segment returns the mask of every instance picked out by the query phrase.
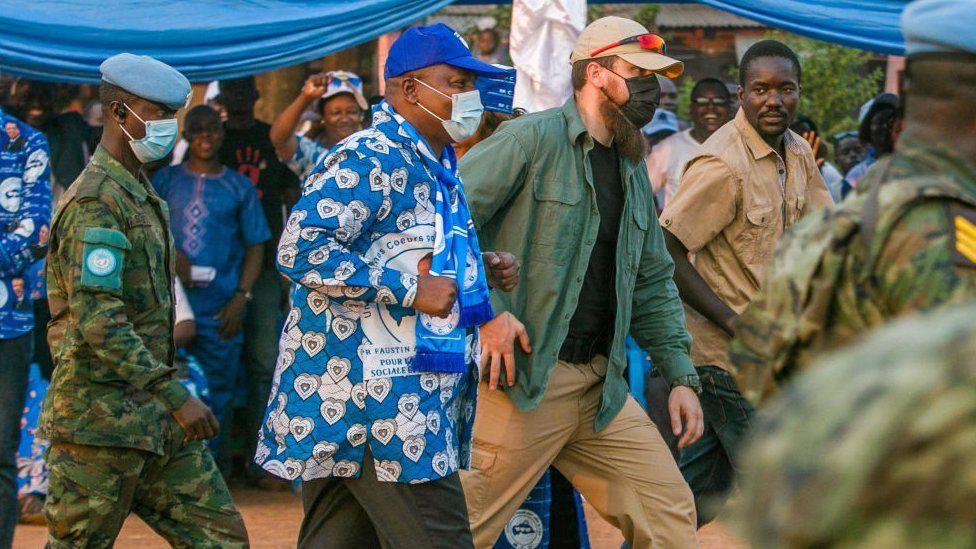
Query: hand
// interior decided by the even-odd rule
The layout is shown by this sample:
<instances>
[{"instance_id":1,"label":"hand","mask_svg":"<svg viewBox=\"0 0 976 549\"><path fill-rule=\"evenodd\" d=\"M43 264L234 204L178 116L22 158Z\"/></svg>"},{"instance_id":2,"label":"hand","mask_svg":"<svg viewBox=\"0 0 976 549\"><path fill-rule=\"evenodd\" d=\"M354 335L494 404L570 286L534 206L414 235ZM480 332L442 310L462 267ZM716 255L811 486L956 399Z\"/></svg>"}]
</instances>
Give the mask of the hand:
<instances>
[{"instance_id":1,"label":"hand","mask_svg":"<svg viewBox=\"0 0 976 549\"><path fill-rule=\"evenodd\" d=\"M323 74L314 74L307 79L301 90L301 96L307 99L318 99L325 93L328 83L326 76Z\"/></svg>"},{"instance_id":2,"label":"hand","mask_svg":"<svg viewBox=\"0 0 976 549\"><path fill-rule=\"evenodd\" d=\"M440 318L445 318L450 315L456 301L458 289L456 281L452 278L427 275L419 275L416 293L412 307L418 311Z\"/></svg>"},{"instance_id":3,"label":"hand","mask_svg":"<svg viewBox=\"0 0 976 549\"><path fill-rule=\"evenodd\" d=\"M214 318L221 321L218 331L218 335L225 341L229 340L235 336L240 330L246 305L246 300L242 294L236 293Z\"/></svg>"},{"instance_id":4,"label":"hand","mask_svg":"<svg viewBox=\"0 0 976 549\"><path fill-rule=\"evenodd\" d=\"M173 416L185 431L185 442L211 439L217 436L220 430L217 420L209 408L196 397L190 396L179 409L173 412Z\"/></svg>"},{"instance_id":5,"label":"hand","mask_svg":"<svg viewBox=\"0 0 976 549\"><path fill-rule=\"evenodd\" d=\"M524 326L515 316L506 311L500 314L479 328L479 337L481 345L481 354L479 368L483 374L485 364L490 364L489 379L489 390L497 389L501 369L504 364L508 386L513 386L515 382L515 372L514 339L518 339L523 351L527 354L531 353L530 341Z\"/></svg>"},{"instance_id":6,"label":"hand","mask_svg":"<svg viewBox=\"0 0 976 549\"><path fill-rule=\"evenodd\" d=\"M518 283L519 277L520 264L518 260L515 256L507 252L485 252L482 254L489 286L508 292L512 291Z\"/></svg>"},{"instance_id":7,"label":"hand","mask_svg":"<svg viewBox=\"0 0 976 549\"><path fill-rule=\"evenodd\" d=\"M678 448L685 448L698 440L703 434L704 429L703 412L698 398L693 389L685 386L677 386L672 389L669 398L669 410L673 435L681 437L678 443Z\"/></svg>"},{"instance_id":8,"label":"hand","mask_svg":"<svg viewBox=\"0 0 976 549\"><path fill-rule=\"evenodd\" d=\"M817 164L818 168L822 166L825 161L825 157L818 157L818 153L820 149L821 143L820 137L811 131L812 132L805 132L802 136L810 145Z\"/></svg>"}]
</instances>

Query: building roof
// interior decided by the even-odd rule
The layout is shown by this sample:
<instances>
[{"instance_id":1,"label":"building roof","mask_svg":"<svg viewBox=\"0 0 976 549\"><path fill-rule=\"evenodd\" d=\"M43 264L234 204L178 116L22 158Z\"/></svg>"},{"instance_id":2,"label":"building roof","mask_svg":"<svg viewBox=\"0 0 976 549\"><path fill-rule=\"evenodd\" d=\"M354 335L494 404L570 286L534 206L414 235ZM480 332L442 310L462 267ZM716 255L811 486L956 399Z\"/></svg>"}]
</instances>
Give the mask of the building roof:
<instances>
[{"instance_id":1,"label":"building roof","mask_svg":"<svg viewBox=\"0 0 976 549\"><path fill-rule=\"evenodd\" d=\"M660 11L656 16L655 25L659 28L763 28L762 24L752 20L704 5L662 4Z\"/></svg>"}]
</instances>

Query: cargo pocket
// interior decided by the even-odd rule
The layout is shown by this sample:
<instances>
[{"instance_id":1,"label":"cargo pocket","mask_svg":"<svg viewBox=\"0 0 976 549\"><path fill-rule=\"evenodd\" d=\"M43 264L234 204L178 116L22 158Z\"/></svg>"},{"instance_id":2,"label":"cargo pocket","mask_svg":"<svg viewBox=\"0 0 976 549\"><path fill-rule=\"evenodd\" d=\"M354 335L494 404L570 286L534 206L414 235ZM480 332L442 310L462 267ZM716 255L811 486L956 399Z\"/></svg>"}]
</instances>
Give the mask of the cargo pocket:
<instances>
[{"instance_id":1,"label":"cargo pocket","mask_svg":"<svg viewBox=\"0 0 976 549\"><path fill-rule=\"evenodd\" d=\"M480 447L476 442L472 444L471 457L471 469L468 473L475 482L469 483L471 490L465 492L472 521L477 520L486 506L486 501L490 491L496 458L496 452Z\"/></svg>"},{"instance_id":2,"label":"cargo pocket","mask_svg":"<svg viewBox=\"0 0 976 549\"><path fill-rule=\"evenodd\" d=\"M52 459L50 463L49 484L45 514L53 534L58 540L67 540L85 538L95 533L112 531L116 522L120 525L124 517L118 505L122 482L122 476L114 472L101 470L90 464L76 462L64 449L54 455L55 447L47 456ZM57 457L68 457L63 461L59 461Z\"/></svg>"},{"instance_id":3,"label":"cargo pocket","mask_svg":"<svg viewBox=\"0 0 976 549\"><path fill-rule=\"evenodd\" d=\"M81 271L81 286L117 294L121 294L122 288L122 275L126 253L131 249L131 245L125 235L116 230L103 228L85 228L81 239L83 244Z\"/></svg>"}]
</instances>

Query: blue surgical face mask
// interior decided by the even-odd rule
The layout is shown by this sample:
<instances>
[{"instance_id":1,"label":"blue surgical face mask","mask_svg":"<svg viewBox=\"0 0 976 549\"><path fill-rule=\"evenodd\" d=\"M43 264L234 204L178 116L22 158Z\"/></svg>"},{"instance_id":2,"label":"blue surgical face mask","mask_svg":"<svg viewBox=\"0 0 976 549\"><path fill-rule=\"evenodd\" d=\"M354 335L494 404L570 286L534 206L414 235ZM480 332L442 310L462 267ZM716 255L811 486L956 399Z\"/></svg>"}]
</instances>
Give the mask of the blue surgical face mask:
<instances>
[{"instance_id":1,"label":"blue surgical face mask","mask_svg":"<svg viewBox=\"0 0 976 549\"><path fill-rule=\"evenodd\" d=\"M145 125L145 136L141 139L134 139L130 133L125 129L124 125L119 125L130 139L130 145L136 157L144 164L164 158L173 148L178 139L178 123L175 118L159 120L145 121L136 114L133 109L123 102L128 111Z\"/></svg>"},{"instance_id":2,"label":"blue surgical face mask","mask_svg":"<svg viewBox=\"0 0 976 549\"><path fill-rule=\"evenodd\" d=\"M418 79L414 79L418 82L439 94L450 99L452 103L452 111L451 118L446 120L441 118L419 103L417 104L430 115L440 120L448 134L454 142L460 142L472 136L479 127L484 109L480 97L479 91L475 90L453 94L449 96Z\"/></svg>"}]
</instances>

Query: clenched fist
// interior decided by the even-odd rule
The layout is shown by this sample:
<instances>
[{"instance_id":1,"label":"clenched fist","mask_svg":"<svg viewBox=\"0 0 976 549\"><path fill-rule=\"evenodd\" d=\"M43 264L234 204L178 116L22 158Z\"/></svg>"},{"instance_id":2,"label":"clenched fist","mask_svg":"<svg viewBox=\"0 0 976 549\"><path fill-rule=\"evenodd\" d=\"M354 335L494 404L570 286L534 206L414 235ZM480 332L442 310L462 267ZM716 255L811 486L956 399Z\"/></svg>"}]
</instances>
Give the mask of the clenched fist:
<instances>
[{"instance_id":1,"label":"clenched fist","mask_svg":"<svg viewBox=\"0 0 976 549\"><path fill-rule=\"evenodd\" d=\"M416 293L412 308L436 317L445 318L450 315L457 297L458 287L456 282L453 278L427 275L419 275Z\"/></svg>"}]
</instances>

